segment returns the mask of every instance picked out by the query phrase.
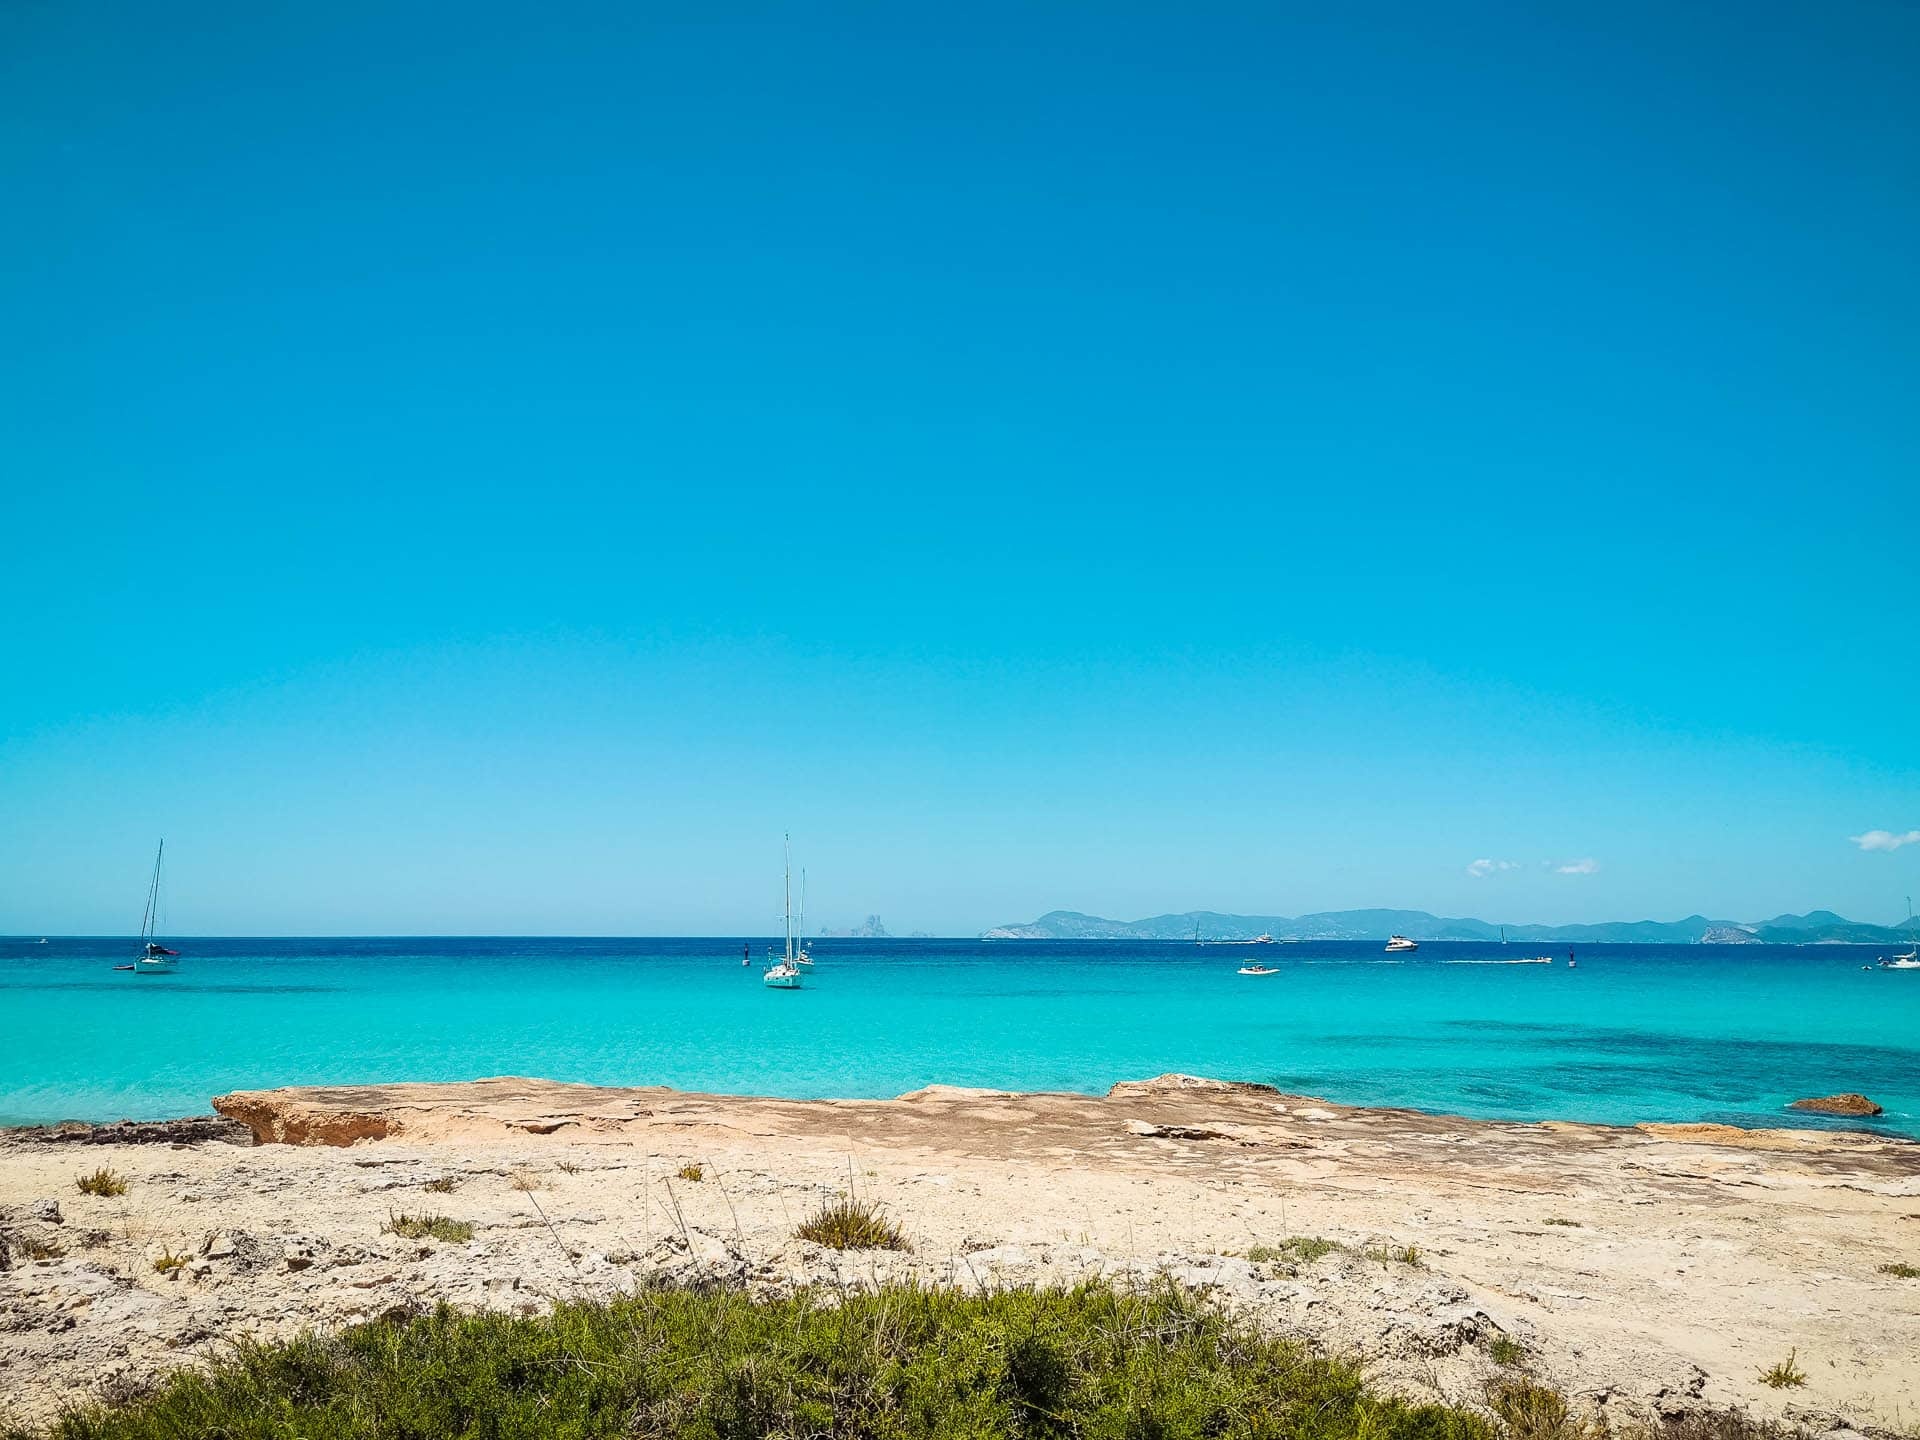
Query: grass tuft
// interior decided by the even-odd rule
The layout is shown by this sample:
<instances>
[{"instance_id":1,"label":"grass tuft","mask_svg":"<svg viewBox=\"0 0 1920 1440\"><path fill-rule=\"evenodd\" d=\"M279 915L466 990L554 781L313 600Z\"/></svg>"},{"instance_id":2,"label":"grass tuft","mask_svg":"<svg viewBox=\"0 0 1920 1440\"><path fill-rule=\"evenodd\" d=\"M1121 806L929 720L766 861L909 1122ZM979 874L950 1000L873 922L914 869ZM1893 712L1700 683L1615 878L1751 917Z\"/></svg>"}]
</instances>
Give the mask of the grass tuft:
<instances>
[{"instance_id":1,"label":"grass tuft","mask_svg":"<svg viewBox=\"0 0 1920 1440\"><path fill-rule=\"evenodd\" d=\"M511 1188L516 1191L527 1192L545 1188L544 1179L537 1173L523 1169L516 1169L509 1174Z\"/></svg>"},{"instance_id":2,"label":"grass tuft","mask_svg":"<svg viewBox=\"0 0 1920 1440\"><path fill-rule=\"evenodd\" d=\"M169 1247L158 1257L151 1262L153 1271L160 1274L165 1274L183 1267L188 1263L189 1256L174 1253Z\"/></svg>"},{"instance_id":3,"label":"grass tuft","mask_svg":"<svg viewBox=\"0 0 1920 1440\"><path fill-rule=\"evenodd\" d=\"M571 1176L581 1173L583 1168L579 1163L568 1160L558 1161L556 1167L563 1173Z\"/></svg>"},{"instance_id":4,"label":"grass tuft","mask_svg":"<svg viewBox=\"0 0 1920 1440\"><path fill-rule=\"evenodd\" d=\"M1487 1353L1494 1362L1502 1367L1517 1368L1523 1365L1528 1353L1525 1345L1506 1333L1496 1333L1487 1344Z\"/></svg>"},{"instance_id":5,"label":"grass tuft","mask_svg":"<svg viewBox=\"0 0 1920 1440\"><path fill-rule=\"evenodd\" d=\"M1547 1217L1543 1223L1550 1226L1581 1228L1582 1222L1568 1218L1558 1217Z\"/></svg>"},{"instance_id":6,"label":"grass tuft","mask_svg":"<svg viewBox=\"0 0 1920 1440\"><path fill-rule=\"evenodd\" d=\"M442 1176L427 1180L422 1184L422 1189L427 1192L444 1194L453 1192L459 1183L456 1177L448 1176Z\"/></svg>"},{"instance_id":7,"label":"grass tuft","mask_svg":"<svg viewBox=\"0 0 1920 1440\"><path fill-rule=\"evenodd\" d=\"M1903 1279L1913 1279L1920 1278L1920 1268L1904 1262L1886 1263L1877 1268L1879 1273Z\"/></svg>"},{"instance_id":8,"label":"grass tuft","mask_svg":"<svg viewBox=\"0 0 1920 1440\"><path fill-rule=\"evenodd\" d=\"M1604 1428L1576 1417L1562 1394L1550 1388L1521 1379L1497 1385L1489 1394L1489 1406L1500 1419L1507 1440L1605 1440Z\"/></svg>"},{"instance_id":9,"label":"grass tuft","mask_svg":"<svg viewBox=\"0 0 1920 1440\"><path fill-rule=\"evenodd\" d=\"M1797 1349L1783 1361L1762 1372L1759 1378L1763 1384L1776 1389L1805 1386L1808 1377L1797 1365Z\"/></svg>"},{"instance_id":10,"label":"grass tuft","mask_svg":"<svg viewBox=\"0 0 1920 1440\"><path fill-rule=\"evenodd\" d=\"M1392 1246L1383 1243L1364 1252L1366 1257L1385 1266L1392 1263L1398 1263L1414 1268L1422 1268L1424 1264L1423 1254L1416 1245Z\"/></svg>"},{"instance_id":11,"label":"grass tuft","mask_svg":"<svg viewBox=\"0 0 1920 1440\"><path fill-rule=\"evenodd\" d=\"M1258 1244L1247 1250L1247 1259L1256 1263L1300 1264L1311 1263L1341 1248L1337 1243L1320 1237L1294 1236L1283 1239L1275 1245Z\"/></svg>"},{"instance_id":12,"label":"grass tuft","mask_svg":"<svg viewBox=\"0 0 1920 1440\"><path fill-rule=\"evenodd\" d=\"M702 1164L690 1162L681 1166L677 1172L677 1178L690 1182L701 1182L704 1177L704 1170Z\"/></svg>"},{"instance_id":13,"label":"grass tuft","mask_svg":"<svg viewBox=\"0 0 1920 1440\"><path fill-rule=\"evenodd\" d=\"M53 1421L52 1440L158 1440L186 1435L299 1436L330 1440L377 1436L537 1435L589 1440L659 1437L845 1436L871 1440L950 1440L954 1437L1156 1437L1167 1440L1234 1436L1326 1440L1500 1440L1492 1424L1462 1409L1417 1404L1367 1391L1357 1367L1246 1327L1169 1286L1131 1294L1102 1286L973 1294L891 1285L824 1298L810 1292L756 1301L737 1289L649 1290L604 1304L559 1304L549 1315L457 1314L449 1308L271 1344L243 1338L123 1406L92 1402Z\"/></svg>"},{"instance_id":14,"label":"grass tuft","mask_svg":"<svg viewBox=\"0 0 1920 1440\"><path fill-rule=\"evenodd\" d=\"M76 1186L82 1193L102 1197L116 1197L126 1195L128 1188L128 1179L115 1171L103 1166L91 1173L77 1177Z\"/></svg>"},{"instance_id":15,"label":"grass tuft","mask_svg":"<svg viewBox=\"0 0 1920 1440\"><path fill-rule=\"evenodd\" d=\"M854 1198L843 1198L825 1205L796 1230L796 1237L838 1250L859 1249L911 1250L910 1246L902 1232L885 1215L879 1207Z\"/></svg>"},{"instance_id":16,"label":"grass tuft","mask_svg":"<svg viewBox=\"0 0 1920 1440\"><path fill-rule=\"evenodd\" d=\"M63 1258L67 1252L60 1244L30 1239L16 1239L14 1243L18 1246L19 1252L25 1259L32 1261L53 1260Z\"/></svg>"},{"instance_id":17,"label":"grass tuft","mask_svg":"<svg viewBox=\"0 0 1920 1440\"><path fill-rule=\"evenodd\" d=\"M413 1216L402 1213L393 1213L383 1228L386 1232L410 1239L430 1238L449 1243L461 1243L472 1239L475 1229L471 1222L459 1221L443 1215L433 1214Z\"/></svg>"}]
</instances>

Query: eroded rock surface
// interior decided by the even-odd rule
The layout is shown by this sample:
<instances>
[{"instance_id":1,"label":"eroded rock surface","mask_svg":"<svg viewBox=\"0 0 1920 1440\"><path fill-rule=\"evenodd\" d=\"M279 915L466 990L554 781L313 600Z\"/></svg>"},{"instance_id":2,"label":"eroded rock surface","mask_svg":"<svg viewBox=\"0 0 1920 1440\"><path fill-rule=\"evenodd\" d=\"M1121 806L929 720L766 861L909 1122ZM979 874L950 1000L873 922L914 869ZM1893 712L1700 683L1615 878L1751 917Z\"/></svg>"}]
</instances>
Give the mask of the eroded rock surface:
<instances>
[{"instance_id":1,"label":"eroded rock surface","mask_svg":"<svg viewBox=\"0 0 1920 1440\"><path fill-rule=\"evenodd\" d=\"M1091 1096L929 1088L895 1101L802 1102L576 1086L529 1080L249 1092L217 1102L248 1134L176 1147L112 1141L86 1155L129 1178L125 1197L81 1195L66 1145L15 1144L0 1163L0 1236L12 1258L0 1281L0 1411L35 1420L75 1397L130 1394L240 1335L276 1336L449 1305L532 1314L570 1296L612 1297L651 1281L722 1281L768 1292L910 1279L962 1287L1170 1277L1270 1326L1365 1360L1378 1381L1410 1395L1473 1402L1500 1371L1488 1351L1502 1335L1522 1346L1534 1373L1603 1409L1667 1413L1724 1405L1867 1426L1920 1408L1920 1285L1879 1268L1920 1255L1920 1145L1858 1132L1491 1124L1403 1111L1360 1110L1265 1089L1166 1076ZM835 1253L793 1238L798 1221L848 1188L882 1205L913 1241L912 1253ZM397 1213L470 1223L471 1241L408 1239L388 1229ZM1794 1351L1809 1385L1782 1396L1757 1376Z\"/></svg>"}]
</instances>

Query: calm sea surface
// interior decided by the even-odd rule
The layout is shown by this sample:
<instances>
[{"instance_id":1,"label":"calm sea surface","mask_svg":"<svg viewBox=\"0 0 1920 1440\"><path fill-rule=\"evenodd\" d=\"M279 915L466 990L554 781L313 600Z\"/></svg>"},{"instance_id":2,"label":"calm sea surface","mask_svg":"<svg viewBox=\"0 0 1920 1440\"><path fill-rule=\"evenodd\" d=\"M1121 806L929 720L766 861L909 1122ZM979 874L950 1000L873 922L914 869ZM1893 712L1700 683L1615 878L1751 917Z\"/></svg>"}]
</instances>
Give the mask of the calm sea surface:
<instances>
[{"instance_id":1,"label":"calm sea surface","mask_svg":"<svg viewBox=\"0 0 1920 1440\"><path fill-rule=\"evenodd\" d=\"M1820 1124L1781 1109L1794 1097L1861 1090L1888 1108L1878 1127L1920 1137L1920 972L1862 972L1880 952L1866 947L1578 946L1578 967L1497 964L1538 947L1432 942L1398 964L1373 941L1249 947L1107 942L819 941L806 990L773 992L741 960L741 939L404 939L183 939L180 973L159 978L112 971L132 954L128 940L0 940L0 1124L202 1113L222 1090L290 1084L461 1079L503 1074L786 1096L888 1097L929 1083L1086 1091L1167 1071L1260 1081L1349 1103L1400 1105L1480 1117ZM1234 969L1253 957L1281 967L1270 979L1239 978Z\"/></svg>"}]
</instances>

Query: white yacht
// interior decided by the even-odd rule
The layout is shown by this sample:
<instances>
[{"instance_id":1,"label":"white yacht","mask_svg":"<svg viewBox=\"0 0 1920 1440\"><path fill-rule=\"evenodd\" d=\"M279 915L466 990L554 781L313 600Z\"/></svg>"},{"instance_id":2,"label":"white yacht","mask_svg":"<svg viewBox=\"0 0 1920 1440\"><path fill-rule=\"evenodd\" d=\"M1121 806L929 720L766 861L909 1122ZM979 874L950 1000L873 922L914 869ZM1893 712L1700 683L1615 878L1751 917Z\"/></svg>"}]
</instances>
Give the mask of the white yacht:
<instances>
[{"instance_id":1,"label":"white yacht","mask_svg":"<svg viewBox=\"0 0 1920 1440\"><path fill-rule=\"evenodd\" d=\"M770 988L789 989L801 989L803 972L798 963L791 887L790 839L788 835L785 842L785 938L784 955L781 961L763 973L763 983Z\"/></svg>"},{"instance_id":2,"label":"white yacht","mask_svg":"<svg viewBox=\"0 0 1920 1440\"><path fill-rule=\"evenodd\" d=\"M1277 967L1268 966L1257 963L1253 963L1239 968L1237 973L1242 976L1267 976L1279 973Z\"/></svg>"},{"instance_id":3,"label":"white yacht","mask_svg":"<svg viewBox=\"0 0 1920 1440\"><path fill-rule=\"evenodd\" d=\"M1390 953L1414 951L1418 949L1418 943L1404 936L1396 934L1391 936L1385 947L1386 952Z\"/></svg>"},{"instance_id":4,"label":"white yacht","mask_svg":"<svg viewBox=\"0 0 1920 1440\"><path fill-rule=\"evenodd\" d=\"M1892 970L1897 969L1920 969L1920 937L1906 952L1882 958L1878 961L1879 968ZM1914 917L1910 896L1908 902L1910 928Z\"/></svg>"}]
</instances>

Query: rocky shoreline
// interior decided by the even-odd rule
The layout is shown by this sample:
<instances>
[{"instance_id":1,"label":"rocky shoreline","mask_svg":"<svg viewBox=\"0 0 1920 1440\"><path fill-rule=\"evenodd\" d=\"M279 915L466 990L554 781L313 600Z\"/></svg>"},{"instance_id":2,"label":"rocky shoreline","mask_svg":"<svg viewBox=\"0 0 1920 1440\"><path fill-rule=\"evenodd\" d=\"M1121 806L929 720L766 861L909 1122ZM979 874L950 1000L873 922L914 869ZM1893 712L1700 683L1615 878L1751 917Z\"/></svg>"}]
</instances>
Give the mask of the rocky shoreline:
<instances>
[{"instance_id":1,"label":"rocky shoreline","mask_svg":"<svg viewBox=\"0 0 1920 1440\"><path fill-rule=\"evenodd\" d=\"M610 1297L651 1281L725 1281L764 1291L866 1285L897 1277L970 1287L1170 1276L1272 1326L1365 1361L1381 1384L1407 1395L1470 1402L1516 1364L1602 1412L1664 1413L1731 1406L1816 1429L1911 1430L1920 1415L1920 1282L1881 1268L1920 1263L1920 1143L1850 1132L1500 1124L1345 1106L1244 1086L1173 1076L1117 1086L1105 1097L927 1089L892 1101L786 1101L516 1080L250 1092L219 1098L217 1119L11 1132L0 1138L0 1416L32 1423L81 1397L126 1395L240 1335L277 1336L445 1303L532 1313L568 1297ZM793 1236L807 1213L849 1190L884 1207L913 1243L908 1253L827 1251ZM1793 1352L1807 1383L1775 1391L1758 1376ZM123 1194L82 1194L76 1176L100 1168L125 1181ZM403 1222L440 1218L440 1239Z\"/></svg>"}]
</instances>

